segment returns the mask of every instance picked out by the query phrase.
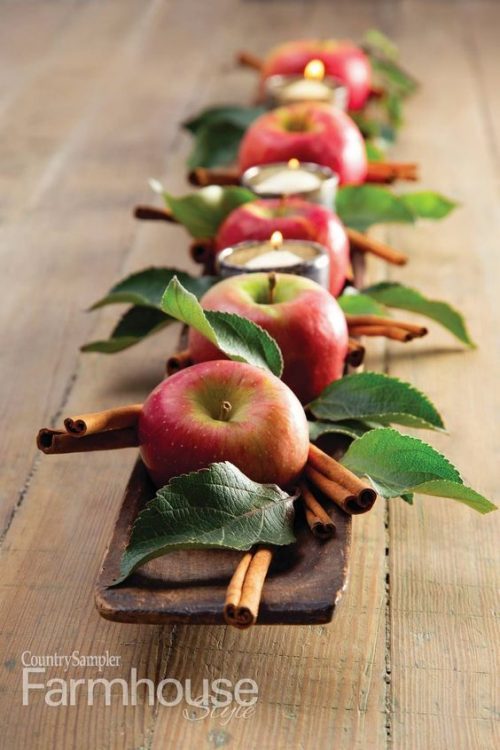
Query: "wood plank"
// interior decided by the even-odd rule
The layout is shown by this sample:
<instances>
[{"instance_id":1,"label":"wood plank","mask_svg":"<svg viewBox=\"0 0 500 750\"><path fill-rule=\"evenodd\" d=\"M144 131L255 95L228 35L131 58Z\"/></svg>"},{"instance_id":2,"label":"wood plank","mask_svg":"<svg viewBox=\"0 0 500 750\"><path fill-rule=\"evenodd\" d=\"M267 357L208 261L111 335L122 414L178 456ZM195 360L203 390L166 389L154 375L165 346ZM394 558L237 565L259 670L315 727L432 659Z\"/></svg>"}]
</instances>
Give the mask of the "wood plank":
<instances>
[{"instance_id":1,"label":"wood plank","mask_svg":"<svg viewBox=\"0 0 500 750\"><path fill-rule=\"evenodd\" d=\"M425 183L457 198L464 206L451 218L438 227L422 227L410 236L408 231L392 230L391 234L397 243L407 242L412 250L412 264L402 275L432 296L450 299L465 312L480 348L474 352L461 352L448 335L432 327L431 335L417 347L399 354L393 346L389 361L390 373L409 380L428 393L443 412L451 436L435 436L429 439L461 468L467 482L491 498L497 495L493 466L497 464L499 442L497 378L492 360L496 363L499 355L497 294L498 262L494 239L500 230L495 192L498 181L498 165L493 161L478 76L477 62L468 51L468 13L456 13L456 8L427 4L408 6L395 25L409 64L424 83L400 145L401 154L417 156L422 161ZM495 626L493 581L498 579L498 516L481 517L452 501L418 497L413 509L396 500L390 506L390 687L391 715L390 736L395 748L496 748L494 673L498 666L498 631ZM499 9L481 5L467 8L477 20L484 11L491 29L500 19ZM435 138L449 124L451 136ZM489 88L494 106L498 106L498 93ZM444 50L443 65L434 64ZM487 35L481 45L488 50ZM425 35L425 48L419 42Z\"/></svg>"}]
</instances>

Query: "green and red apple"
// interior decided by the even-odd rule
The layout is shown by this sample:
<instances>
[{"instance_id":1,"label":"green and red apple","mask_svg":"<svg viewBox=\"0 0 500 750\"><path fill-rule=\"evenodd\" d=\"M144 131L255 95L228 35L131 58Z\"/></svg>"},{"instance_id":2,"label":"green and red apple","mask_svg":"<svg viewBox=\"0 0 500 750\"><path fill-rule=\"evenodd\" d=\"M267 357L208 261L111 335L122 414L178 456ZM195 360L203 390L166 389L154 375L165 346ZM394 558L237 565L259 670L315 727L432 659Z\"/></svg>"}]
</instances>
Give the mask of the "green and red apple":
<instances>
[{"instance_id":1,"label":"green and red apple","mask_svg":"<svg viewBox=\"0 0 500 750\"><path fill-rule=\"evenodd\" d=\"M262 164L285 162L295 158L302 162L311 162L329 167L338 174L340 184L360 184L365 181L367 172L367 161L365 145L360 130L354 122L346 113L327 104L311 103L299 103L277 108L260 116L247 129L240 145L238 158L239 168L242 173L250 167Z\"/></svg>"},{"instance_id":2,"label":"green and red apple","mask_svg":"<svg viewBox=\"0 0 500 750\"><path fill-rule=\"evenodd\" d=\"M347 106L352 110L359 110L364 106L370 93L371 85L371 65L368 57L363 50L352 42L347 40L320 40L309 39L288 42L273 49L265 59L261 74L263 80L273 75L301 75L309 62L314 59L318 59L322 61L325 67L325 74L341 81L347 88L349 97Z\"/></svg>"},{"instance_id":3,"label":"green and red apple","mask_svg":"<svg viewBox=\"0 0 500 750\"><path fill-rule=\"evenodd\" d=\"M348 342L348 333L345 317L335 298L317 283L304 277L288 274L276 274L274 278L270 274L258 272L229 277L214 285L200 300L203 309L235 313L251 320L267 331L277 342L283 354L284 364L283 380L292 390L303 404L309 403L331 382L342 377ZM196 330L190 329L188 348L194 363L220 359L223 355L216 347Z\"/></svg>"},{"instance_id":4,"label":"green and red apple","mask_svg":"<svg viewBox=\"0 0 500 750\"><path fill-rule=\"evenodd\" d=\"M218 230L216 238L216 252L244 241L257 240L268 241L274 231L279 231L285 239L315 241L324 246L328 251L330 263L330 292L337 297L344 286L350 262L349 251L349 242L343 225L336 215L326 207L295 197L281 199L261 199L241 205L229 214Z\"/></svg>"},{"instance_id":5,"label":"green and red apple","mask_svg":"<svg viewBox=\"0 0 500 750\"><path fill-rule=\"evenodd\" d=\"M230 461L252 480L263 483L274 483L286 488L294 485L307 462L309 439L307 422L303 408L295 395L281 380L269 372L247 364L220 359L193 366L179 372L160 383L147 398L140 413L138 427L141 456L154 483L159 487L164 486L173 477L201 469L215 462Z\"/></svg>"}]
</instances>

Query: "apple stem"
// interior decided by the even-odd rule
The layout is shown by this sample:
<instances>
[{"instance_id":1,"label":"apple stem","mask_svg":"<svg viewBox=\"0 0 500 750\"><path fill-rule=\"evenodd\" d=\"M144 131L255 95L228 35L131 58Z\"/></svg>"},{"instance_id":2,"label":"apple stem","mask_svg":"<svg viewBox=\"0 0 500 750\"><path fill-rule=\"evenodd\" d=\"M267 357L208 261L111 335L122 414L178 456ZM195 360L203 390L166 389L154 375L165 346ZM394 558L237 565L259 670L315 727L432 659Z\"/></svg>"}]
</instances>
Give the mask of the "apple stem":
<instances>
[{"instance_id":1,"label":"apple stem","mask_svg":"<svg viewBox=\"0 0 500 750\"><path fill-rule=\"evenodd\" d=\"M228 421L230 415L232 410L232 404L227 401L222 401L220 406L219 417L218 416L219 421Z\"/></svg>"},{"instance_id":2,"label":"apple stem","mask_svg":"<svg viewBox=\"0 0 500 750\"><path fill-rule=\"evenodd\" d=\"M274 294L277 282L276 273L273 271L268 274L268 283L269 287L268 296L268 303L273 305L274 299Z\"/></svg>"}]
</instances>

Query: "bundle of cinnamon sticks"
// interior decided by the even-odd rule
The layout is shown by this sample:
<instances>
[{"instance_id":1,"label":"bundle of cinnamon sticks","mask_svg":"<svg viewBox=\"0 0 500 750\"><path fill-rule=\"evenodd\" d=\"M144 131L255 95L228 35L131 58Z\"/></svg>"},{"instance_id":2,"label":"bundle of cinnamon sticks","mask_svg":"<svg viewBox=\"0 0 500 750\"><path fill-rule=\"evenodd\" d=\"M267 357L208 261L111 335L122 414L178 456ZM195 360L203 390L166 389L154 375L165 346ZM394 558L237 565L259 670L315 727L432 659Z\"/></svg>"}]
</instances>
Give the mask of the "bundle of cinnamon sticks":
<instances>
[{"instance_id":1,"label":"bundle of cinnamon sticks","mask_svg":"<svg viewBox=\"0 0 500 750\"><path fill-rule=\"evenodd\" d=\"M408 342L416 338L420 338L428 334L428 329L423 326L391 318L386 318L375 315L346 315L346 320L350 336L354 337L359 336L381 336L386 338L404 343Z\"/></svg>"},{"instance_id":2,"label":"bundle of cinnamon sticks","mask_svg":"<svg viewBox=\"0 0 500 750\"><path fill-rule=\"evenodd\" d=\"M341 464L314 445L310 444L304 479L299 484L307 522L314 536L323 541L334 536L336 532L335 524L319 501L318 496L331 501L349 515L365 513L372 508L377 498L377 493L369 484L360 479ZM239 629L245 629L256 623L266 578L273 556L272 548L260 547L254 552L248 552L241 559L232 577L226 592L224 608L224 618L227 623Z\"/></svg>"},{"instance_id":3,"label":"bundle of cinnamon sticks","mask_svg":"<svg viewBox=\"0 0 500 750\"><path fill-rule=\"evenodd\" d=\"M398 180L405 181L415 181L419 179L418 166L415 162L408 163L384 161L382 162L369 162L365 182L390 184ZM188 172L188 179L191 184L198 187L205 187L211 185L227 186L232 185L238 185L240 181L239 171L235 167L219 168L212 168L198 167Z\"/></svg>"},{"instance_id":4,"label":"bundle of cinnamon sticks","mask_svg":"<svg viewBox=\"0 0 500 750\"><path fill-rule=\"evenodd\" d=\"M111 450L130 447L137 447L139 443L137 431L137 424L142 404L134 404L98 412L88 413L66 418L63 429L43 428L37 434L37 447L47 455L92 451Z\"/></svg>"}]
</instances>

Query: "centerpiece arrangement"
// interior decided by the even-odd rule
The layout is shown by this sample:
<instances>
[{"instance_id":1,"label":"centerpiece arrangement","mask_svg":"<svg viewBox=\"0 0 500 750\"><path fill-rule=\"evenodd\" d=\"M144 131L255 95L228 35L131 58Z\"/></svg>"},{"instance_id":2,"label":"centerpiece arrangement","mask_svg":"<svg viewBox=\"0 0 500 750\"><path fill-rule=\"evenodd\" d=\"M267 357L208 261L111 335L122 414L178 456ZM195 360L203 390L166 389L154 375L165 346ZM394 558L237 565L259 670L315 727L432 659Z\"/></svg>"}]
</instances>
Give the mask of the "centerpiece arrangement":
<instances>
[{"instance_id":1,"label":"centerpiece arrangement","mask_svg":"<svg viewBox=\"0 0 500 750\"><path fill-rule=\"evenodd\" d=\"M248 52L237 55L240 62L260 72L257 105L248 108L212 107L185 124L197 140L188 165L190 181L201 189L178 198L170 195L156 179L150 183L165 205L135 207L137 219L176 222L191 235L190 256L202 267L195 277L170 266L143 269L124 279L93 305L130 304L108 339L83 345L83 351L118 353L179 320L184 326L177 352L166 352L167 377L139 404L67 417L60 428L43 428L37 436L38 447L47 454L139 447L141 457L131 477L96 591L100 614L121 621L227 623L243 629L254 623L329 621L346 580L352 516L370 511L379 496L413 503L417 493L455 499L484 514L496 507L464 483L457 469L428 443L398 431L395 426L444 431L443 418L424 393L395 377L360 370L365 352L364 337L381 336L404 344L428 334L427 326L391 316L391 308L417 313L443 326L465 346L474 347L462 315L446 301L429 299L420 291L392 281L365 287L364 268L367 254L398 266L409 260L406 254L366 234L372 224L444 218L456 204L431 190L396 193L387 183L418 178L417 164L386 162L384 153L402 121L402 104L418 84L399 64L395 48L378 32L369 32L363 46L334 41L291 42L271 52L263 62Z\"/></svg>"}]
</instances>

